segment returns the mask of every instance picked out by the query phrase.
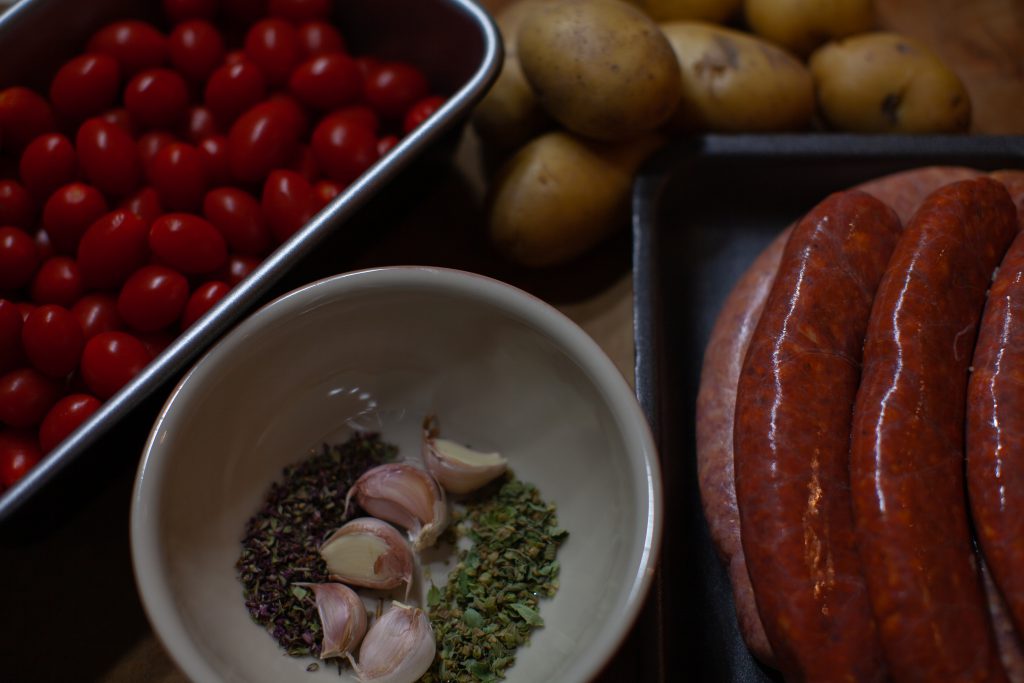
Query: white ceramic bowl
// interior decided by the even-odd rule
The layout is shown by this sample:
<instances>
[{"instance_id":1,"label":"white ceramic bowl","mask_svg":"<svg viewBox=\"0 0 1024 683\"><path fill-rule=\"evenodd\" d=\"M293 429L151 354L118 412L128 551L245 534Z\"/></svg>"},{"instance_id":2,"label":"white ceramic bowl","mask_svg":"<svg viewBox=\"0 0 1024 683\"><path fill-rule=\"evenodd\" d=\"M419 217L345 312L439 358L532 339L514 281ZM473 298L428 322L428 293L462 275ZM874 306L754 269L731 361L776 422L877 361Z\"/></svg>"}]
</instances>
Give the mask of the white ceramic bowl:
<instances>
[{"instance_id":1,"label":"white ceramic bowl","mask_svg":"<svg viewBox=\"0 0 1024 683\"><path fill-rule=\"evenodd\" d=\"M168 400L150 434L136 480L131 513L131 543L135 575L146 612L159 638L183 672L195 681L339 681L334 666L307 673L308 659L288 657L247 613L234 567L245 524L283 468L326 441L342 441L354 427L376 429L404 453L419 453L420 422L426 414L438 415L445 436L504 453L517 477L536 484L545 500L555 501L560 524L571 534L560 550L561 586L556 596L540 603L545 625L519 653L508 682L585 682L599 671L632 626L652 579L661 533L661 485L655 450L647 423L625 380L592 339L554 308L507 284L459 271L423 268L386 268L339 275L296 290L263 307L217 343L182 380Z\"/></svg>"}]
</instances>

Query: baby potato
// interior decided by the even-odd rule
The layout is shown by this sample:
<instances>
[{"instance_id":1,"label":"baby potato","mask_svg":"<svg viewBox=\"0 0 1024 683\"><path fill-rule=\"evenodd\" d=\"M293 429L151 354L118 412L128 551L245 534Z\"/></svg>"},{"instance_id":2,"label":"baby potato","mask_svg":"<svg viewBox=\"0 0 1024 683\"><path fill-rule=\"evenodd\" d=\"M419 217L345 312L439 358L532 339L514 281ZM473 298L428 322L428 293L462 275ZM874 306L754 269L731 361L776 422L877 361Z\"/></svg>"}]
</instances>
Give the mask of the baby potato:
<instances>
[{"instance_id":1,"label":"baby potato","mask_svg":"<svg viewBox=\"0 0 1024 683\"><path fill-rule=\"evenodd\" d=\"M544 109L568 130L592 138L604 140L625 140L657 128L671 116L679 100L681 89L679 67L671 47L655 22L637 8L618 0L559 0L530 12L519 27L517 51L523 72Z\"/></svg>"},{"instance_id":2,"label":"baby potato","mask_svg":"<svg viewBox=\"0 0 1024 683\"><path fill-rule=\"evenodd\" d=\"M553 131L534 139L509 159L492 185L489 200L488 235L496 249L512 262L531 267L551 266L569 261L602 241L616 230L627 226L633 177L638 167L663 142L659 136L650 135L624 143L610 143L591 140L560 131Z\"/></svg>"},{"instance_id":3,"label":"baby potato","mask_svg":"<svg viewBox=\"0 0 1024 683\"><path fill-rule=\"evenodd\" d=\"M810 60L810 69L814 80L819 111L826 122L833 128L846 131L873 132L937 133L965 131L970 125L971 107L969 96L959 78L929 49L916 41L894 33L878 32L856 36L827 44L815 51Z\"/></svg>"},{"instance_id":4,"label":"baby potato","mask_svg":"<svg viewBox=\"0 0 1024 683\"><path fill-rule=\"evenodd\" d=\"M830 40L868 31L874 27L875 19L872 0L744 0L744 12L747 23L755 33L786 48L800 57L805 57L816 47Z\"/></svg>"},{"instance_id":5,"label":"baby potato","mask_svg":"<svg viewBox=\"0 0 1024 683\"><path fill-rule=\"evenodd\" d=\"M751 132L808 129L814 114L814 92L811 74L801 61L781 48L749 34L702 22L671 22L659 25L675 51L681 68L683 96L671 123L672 127L683 130L706 130L728 132Z\"/></svg>"},{"instance_id":6,"label":"baby potato","mask_svg":"<svg viewBox=\"0 0 1024 683\"><path fill-rule=\"evenodd\" d=\"M639 0L636 4L646 11L654 20L659 22L683 20L700 20L717 23L726 21L736 14L741 4L741 0Z\"/></svg>"}]
</instances>

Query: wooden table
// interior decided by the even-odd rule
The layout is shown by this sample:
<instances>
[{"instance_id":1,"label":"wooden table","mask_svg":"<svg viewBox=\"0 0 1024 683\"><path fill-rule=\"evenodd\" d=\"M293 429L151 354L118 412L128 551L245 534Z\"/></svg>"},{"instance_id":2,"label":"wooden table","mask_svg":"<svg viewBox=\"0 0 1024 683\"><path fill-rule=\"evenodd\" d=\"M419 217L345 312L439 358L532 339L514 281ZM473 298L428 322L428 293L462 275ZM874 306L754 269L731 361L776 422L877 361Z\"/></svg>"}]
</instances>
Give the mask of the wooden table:
<instances>
[{"instance_id":1,"label":"wooden table","mask_svg":"<svg viewBox=\"0 0 1024 683\"><path fill-rule=\"evenodd\" d=\"M0 679L10 681L88 680L177 682L183 680L148 626L136 593L129 555L128 524L131 484L148 422L142 420L125 426L103 458L96 458L60 499L50 499L26 533L3 534L0 550ZM629 238L625 232L573 265L536 273L509 266L490 252L480 232L484 183L475 138L467 131L453 163L443 174L430 174L396 228L357 254L352 267L406 263L444 265L482 272L516 284L555 304L595 338L628 380L632 381L633 351ZM1024 3L1013 0L879 0L879 13L882 25L922 39L940 53L965 80L973 100L975 133L1024 134ZM615 673L606 680L629 680L637 665L635 640L616 658ZM508 4L508 0L484 0L483 5L494 10Z\"/></svg>"}]
</instances>

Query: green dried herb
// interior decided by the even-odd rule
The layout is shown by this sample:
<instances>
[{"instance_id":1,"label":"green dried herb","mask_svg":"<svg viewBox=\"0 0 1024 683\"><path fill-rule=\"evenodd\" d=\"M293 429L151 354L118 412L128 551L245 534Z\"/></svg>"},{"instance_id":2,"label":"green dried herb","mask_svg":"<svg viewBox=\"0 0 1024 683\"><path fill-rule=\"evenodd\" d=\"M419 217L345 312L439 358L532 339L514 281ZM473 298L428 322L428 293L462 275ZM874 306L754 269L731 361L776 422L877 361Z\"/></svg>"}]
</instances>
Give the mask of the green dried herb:
<instances>
[{"instance_id":1,"label":"green dried herb","mask_svg":"<svg viewBox=\"0 0 1024 683\"><path fill-rule=\"evenodd\" d=\"M569 534L557 525L554 505L543 502L536 488L507 474L496 493L487 497L483 493L467 504L467 510L454 526L456 535L471 538L473 546L459 553L458 561L443 590L432 586L428 592L427 601L437 644L437 655L430 671L421 679L424 683L491 681L501 680L515 660L515 649L529 641L531 632L544 624L539 612L540 598L553 596L557 590L559 566L555 558L559 546Z\"/></svg>"}]
</instances>

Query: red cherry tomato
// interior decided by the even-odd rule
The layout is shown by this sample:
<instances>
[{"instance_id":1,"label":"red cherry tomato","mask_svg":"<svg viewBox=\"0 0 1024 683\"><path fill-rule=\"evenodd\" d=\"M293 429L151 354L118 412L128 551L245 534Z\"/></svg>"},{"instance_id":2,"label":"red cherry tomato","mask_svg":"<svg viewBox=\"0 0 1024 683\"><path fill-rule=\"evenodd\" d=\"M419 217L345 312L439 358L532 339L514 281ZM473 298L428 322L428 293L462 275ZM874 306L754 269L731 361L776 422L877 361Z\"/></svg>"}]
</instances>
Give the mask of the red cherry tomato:
<instances>
[{"instance_id":1,"label":"red cherry tomato","mask_svg":"<svg viewBox=\"0 0 1024 683\"><path fill-rule=\"evenodd\" d=\"M228 139L221 135L215 135L204 139L200 142L198 148L202 156L210 186L215 187L231 183L231 174L228 151Z\"/></svg>"},{"instance_id":2,"label":"red cherry tomato","mask_svg":"<svg viewBox=\"0 0 1024 683\"><path fill-rule=\"evenodd\" d=\"M200 19L194 19L179 23L172 31L169 38L169 51L171 64L187 79L197 82L203 82L222 63L225 52L224 41L219 31L210 22Z\"/></svg>"},{"instance_id":3,"label":"red cherry tomato","mask_svg":"<svg viewBox=\"0 0 1024 683\"><path fill-rule=\"evenodd\" d=\"M40 258L40 262L48 259L57 254L56 251L53 247L48 234L44 229L39 229L35 235L35 240L36 248Z\"/></svg>"},{"instance_id":4,"label":"red cherry tomato","mask_svg":"<svg viewBox=\"0 0 1024 683\"><path fill-rule=\"evenodd\" d=\"M117 61L109 55L96 53L87 53L73 58L65 63L57 72L50 85L49 95L53 107L57 114L68 120L77 122L100 113L114 105L119 95L121 82L121 70Z\"/></svg>"},{"instance_id":5,"label":"red cherry tomato","mask_svg":"<svg viewBox=\"0 0 1024 683\"><path fill-rule=\"evenodd\" d=\"M287 166L287 170L294 171L302 176L310 183L315 182L320 175L315 156L310 145L300 145L292 160Z\"/></svg>"},{"instance_id":6,"label":"red cherry tomato","mask_svg":"<svg viewBox=\"0 0 1024 683\"><path fill-rule=\"evenodd\" d=\"M363 105L355 105L340 109L331 113L331 116L352 120L370 129L376 134L380 126L380 120L374 110L367 106Z\"/></svg>"},{"instance_id":7,"label":"red cherry tomato","mask_svg":"<svg viewBox=\"0 0 1024 683\"><path fill-rule=\"evenodd\" d=\"M77 260L83 281L90 289L107 290L119 288L132 273L145 264L149 255L147 222L131 211L121 208L105 214L92 223L81 238L77 253Z\"/></svg>"},{"instance_id":8,"label":"red cherry tomato","mask_svg":"<svg viewBox=\"0 0 1024 683\"><path fill-rule=\"evenodd\" d=\"M182 329L186 329L192 325L226 295L230 288L226 283L218 281L209 281L197 287L190 297L186 305L181 322Z\"/></svg>"},{"instance_id":9,"label":"red cherry tomato","mask_svg":"<svg viewBox=\"0 0 1024 683\"><path fill-rule=\"evenodd\" d=\"M131 136L135 136L136 132L136 128L135 123L127 109L120 107L118 108L110 109L101 114L99 118L122 129Z\"/></svg>"},{"instance_id":10,"label":"red cherry tomato","mask_svg":"<svg viewBox=\"0 0 1024 683\"><path fill-rule=\"evenodd\" d=\"M82 294L84 289L79 269L76 262L70 258L59 256L55 256L43 262L39 268L31 284L31 298L33 302L40 305L49 303L70 307Z\"/></svg>"},{"instance_id":11,"label":"red cherry tomato","mask_svg":"<svg viewBox=\"0 0 1024 683\"><path fill-rule=\"evenodd\" d=\"M331 0L269 0L267 10L268 15L282 18L294 22L325 19L329 16L331 9Z\"/></svg>"},{"instance_id":12,"label":"red cherry tomato","mask_svg":"<svg viewBox=\"0 0 1024 683\"><path fill-rule=\"evenodd\" d=\"M40 200L44 200L57 188L75 180L78 172L78 161L74 147L67 137L59 133L47 133L36 138L23 151L19 165L19 174L27 191Z\"/></svg>"},{"instance_id":13,"label":"red cherry tomato","mask_svg":"<svg viewBox=\"0 0 1024 683\"><path fill-rule=\"evenodd\" d=\"M151 187L146 186L122 201L119 207L127 209L140 218L147 226L160 215L162 211L156 191Z\"/></svg>"},{"instance_id":14,"label":"red cherry tomato","mask_svg":"<svg viewBox=\"0 0 1024 683\"><path fill-rule=\"evenodd\" d=\"M263 188L261 204L264 217L272 235L278 243L285 241L308 221L313 212L313 197L311 188L307 180L299 174L289 170L275 170L269 174Z\"/></svg>"},{"instance_id":15,"label":"red cherry tomato","mask_svg":"<svg viewBox=\"0 0 1024 683\"><path fill-rule=\"evenodd\" d=\"M224 65L236 65L244 62L247 63L248 61L245 56L244 50L240 49L235 49L227 52L224 59Z\"/></svg>"},{"instance_id":16,"label":"red cherry tomato","mask_svg":"<svg viewBox=\"0 0 1024 683\"><path fill-rule=\"evenodd\" d=\"M305 59L319 55L337 52L346 52L345 41L335 27L325 21L310 21L302 24L297 28L301 56Z\"/></svg>"},{"instance_id":17,"label":"red cherry tomato","mask_svg":"<svg viewBox=\"0 0 1024 683\"><path fill-rule=\"evenodd\" d=\"M153 159L160 150L167 145L178 141L176 137L165 131L154 130L146 133L139 137L137 143L138 154L144 171L144 175L149 176L150 172L150 167Z\"/></svg>"},{"instance_id":18,"label":"red cherry tomato","mask_svg":"<svg viewBox=\"0 0 1024 683\"><path fill-rule=\"evenodd\" d=\"M43 210L42 224L54 248L60 253L71 254L75 253L80 239L89 226L107 211L107 202L101 193L96 188L81 182L73 182L58 188L47 201Z\"/></svg>"},{"instance_id":19,"label":"red cherry tomato","mask_svg":"<svg viewBox=\"0 0 1024 683\"><path fill-rule=\"evenodd\" d=\"M101 191L110 196L117 197L126 196L138 188L142 177L142 168L136 144L132 137L121 128L99 118L92 118L81 124L76 137L76 147L83 176Z\"/></svg>"},{"instance_id":20,"label":"red cherry tomato","mask_svg":"<svg viewBox=\"0 0 1024 683\"><path fill-rule=\"evenodd\" d=\"M378 159L377 142L374 131L357 118L340 114L332 114L323 118L314 131L312 138L312 147L319 167L327 177L343 185L347 185L359 176Z\"/></svg>"},{"instance_id":21,"label":"red cherry tomato","mask_svg":"<svg viewBox=\"0 0 1024 683\"><path fill-rule=\"evenodd\" d=\"M0 422L12 427L21 429L34 427L39 424L47 412L60 397L60 387L58 383L32 368L20 368L0 376Z\"/></svg>"},{"instance_id":22,"label":"red cherry tomato","mask_svg":"<svg viewBox=\"0 0 1024 683\"><path fill-rule=\"evenodd\" d=\"M226 126L235 120L238 116L264 99L267 91L265 78L259 68L251 62L243 61L238 63L222 65L211 74L204 89L204 103L221 125Z\"/></svg>"},{"instance_id":23,"label":"red cherry tomato","mask_svg":"<svg viewBox=\"0 0 1024 683\"><path fill-rule=\"evenodd\" d=\"M6 299L0 299L0 373L5 373L17 366L22 362L21 330L23 323L21 314L16 304Z\"/></svg>"},{"instance_id":24,"label":"red cherry tomato","mask_svg":"<svg viewBox=\"0 0 1024 683\"><path fill-rule=\"evenodd\" d=\"M355 57L357 63L364 78L369 77L370 73L378 67L382 63L374 57L366 55Z\"/></svg>"},{"instance_id":25,"label":"red cherry tomato","mask_svg":"<svg viewBox=\"0 0 1024 683\"><path fill-rule=\"evenodd\" d=\"M0 139L6 149L19 152L34 139L42 134L56 130L56 124L50 104L41 96L28 88L13 86L0 92Z\"/></svg>"},{"instance_id":26,"label":"red cherry tomato","mask_svg":"<svg viewBox=\"0 0 1024 683\"><path fill-rule=\"evenodd\" d=\"M223 266L227 258L227 250L225 240L211 223L195 215L183 213L170 213L160 217L151 225L149 233L149 245L153 254L163 262L181 272L192 275L208 273L215 271Z\"/></svg>"},{"instance_id":27,"label":"red cherry tomato","mask_svg":"<svg viewBox=\"0 0 1024 683\"><path fill-rule=\"evenodd\" d=\"M75 303L71 310L79 322L86 340L102 332L122 330L124 326L117 311L116 299L109 294L86 294Z\"/></svg>"},{"instance_id":28,"label":"red cherry tomato","mask_svg":"<svg viewBox=\"0 0 1024 683\"><path fill-rule=\"evenodd\" d=\"M189 98L186 82L177 72L167 69L148 69L137 74L127 85L124 92L124 102L127 109L140 126L145 127L174 129L185 119Z\"/></svg>"},{"instance_id":29,"label":"red cherry tomato","mask_svg":"<svg viewBox=\"0 0 1024 683\"><path fill-rule=\"evenodd\" d=\"M151 361L151 354L137 337L124 332L115 331L100 333L88 340L83 351L81 365L82 377L90 391L99 398L105 400L114 394L140 372Z\"/></svg>"},{"instance_id":30,"label":"red cherry tomato","mask_svg":"<svg viewBox=\"0 0 1024 683\"><path fill-rule=\"evenodd\" d=\"M345 53L333 53L314 57L300 64L292 73L289 80L289 89L302 104L317 110L328 111L353 103L360 97L362 88L362 76L356 62Z\"/></svg>"},{"instance_id":31,"label":"red cherry tomato","mask_svg":"<svg viewBox=\"0 0 1024 683\"><path fill-rule=\"evenodd\" d=\"M377 147L378 156L383 157L398 144L399 138L394 135L386 135L378 140Z\"/></svg>"},{"instance_id":32,"label":"red cherry tomato","mask_svg":"<svg viewBox=\"0 0 1024 683\"><path fill-rule=\"evenodd\" d=\"M369 104L385 118L400 120L413 104L427 95L428 85L426 78L419 69L401 62L384 62L369 70L364 86L364 97Z\"/></svg>"},{"instance_id":33,"label":"red cherry tomato","mask_svg":"<svg viewBox=\"0 0 1024 683\"><path fill-rule=\"evenodd\" d=\"M409 108L404 117L403 122L403 130L406 134L410 133L434 114L445 102L444 98L437 96L429 96L418 101Z\"/></svg>"},{"instance_id":34,"label":"red cherry tomato","mask_svg":"<svg viewBox=\"0 0 1024 683\"><path fill-rule=\"evenodd\" d=\"M36 209L35 205L31 197L24 187L15 180L6 179L0 181L0 225L14 226L26 229L32 228Z\"/></svg>"},{"instance_id":35,"label":"red cherry tomato","mask_svg":"<svg viewBox=\"0 0 1024 683\"><path fill-rule=\"evenodd\" d=\"M151 358L154 358L164 351L175 339L175 335L169 331L166 330L154 332L138 334L138 338L149 354Z\"/></svg>"},{"instance_id":36,"label":"red cherry tomato","mask_svg":"<svg viewBox=\"0 0 1024 683\"><path fill-rule=\"evenodd\" d=\"M260 204L252 195L240 189L228 187L221 187L208 192L203 202L203 214L209 222L215 226L224 238L232 252L257 257L262 256L269 251L271 244L271 235L266 226Z\"/></svg>"},{"instance_id":37,"label":"red cherry tomato","mask_svg":"<svg viewBox=\"0 0 1024 683\"><path fill-rule=\"evenodd\" d=\"M31 434L12 430L0 431L0 484L6 487L12 486L27 474L42 458L42 452L36 440Z\"/></svg>"},{"instance_id":38,"label":"red cherry tomato","mask_svg":"<svg viewBox=\"0 0 1024 683\"><path fill-rule=\"evenodd\" d=\"M188 282L182 274L165 266L155 265L148 265L142 267L130 276L121 289L118 299L118 312L121 318L130 328L139 332L153 332L166 327L178 321L187 301L189 294Z\"/></svg>"},{"instance_id":39,"label":"red cherry tomato","mask_svg":"<svg viewBox=\"0 0 1024 683\"><path fill-rule=\"evenodd\" d=\"M197 144L204 139L219 133L219 128L212 113L207 107L201 106L194 106L187 109L186 120L186 125L183 131L183 137L195 144Z\"/></svg>"},{"instance_id":40,"label":"red cherry tomato","mask_svg":"<svg viewBox=\"0 0 1024 683\"><path fill-rule=\"evenodd\" d=\"M260 264L259 260L250 256L238 254L233 254L229 258L225 268L218 274L218 278L226 282L232 287L238 284L254 271L255 271Z\"/></svg>"},{"instance_id":41,"label":"red cherry tomato","mask_svg":"<svg viewBox=\"0 0 1024 683\"><path fill-rule=\"evenodd\" d=\"M149 166L148 175L151 184L158 194L160 205L166 209L182 211L199 210L208 185L206 166L203 155L197 148L184 143L174 142L162 147L153 158Z\"/></svg>"},{"instance_id":42,"label":"red cherry tomato","mask_svg":"<svg viewBox=\"0 0 1024 683\"><path fill-rule=\"evenodd\" d=\"M313 203L313 211L318 212L337 197L343 189L337 182L326 180L317 181L312 187Z\"/></svg>"},{"instance_id":43,"label":"red cherry tomato","mask_svg":"<svg viewBox=\"0 0 1024 683\"><path fill-rule=\"evenodd\" d=\"M23 288L30 282L36 273L40 260L35 242L32 237L22 230L12 226L0 227L0 292L9 292Z\"/></svg>"},{"instance_id":44,"label":"red cherry tomato","mask_svg":"<svg viewBox=\"0 0 1024 683\"><path fill-rule=\"evenodd\" d=\"M287 83L290 73L298 63L300 58L300 48L298 35L294 26L285 20L272 18L262 20L253 25L246 34L244 46L246 58L258 67L264 75L270 86L280 86Z\"/></svg>"},{"instance_id":45,"label":"red cherry tomato","mask_svg":"<svg viewBox=\"0 0 1024 683\"><path fill-rule=\"evenodd\" d=\"M296 152L304 127L304 113L290 98L276 97L258 104L243 114L230 129L228 140L229 161L232 175L240 181L253 183L261 181L272 169L286 165Z\"/></svg>"},{"instance_id":46,"label":"red cherry tomato","mask_svg":"<svg viewBox=\"0 0 1024 683\"><path fill-rule=\"evenodd\" d=\"M80 426L84 421L99 409L101 405L100 401L91 395L78 393L66 396L58 401L45 416L39 428L39 443L41 450L45 453L49 452Z\"/></svg>"},{"instance_id":47,"label":"red cherry tomato","mask_svg":"<svg viewBox=\"0 0 1024 683\"><path fill-rule=\"evenodd\" d=\"M112 23L98 30L90 39L87 45L87 52L109 55L118 61L125 77L129 77L143 70L162 66L167 62L168 48L166 37L150 23L134 20L125 20Z\"/></svg>"},{"instance_id":48,"label":"red cherry tomato","mask_svg":"<svg viewBox=\"0 0 1024 683\"><path fill-rule=\"evenodd\" d=\"M171 22L176 23L191 19L201 19L212 20L216 14L219 3L215 0L162 0L163 12Z\"/></svg>"},{"instance_id":49,"label":"red cherry tomato","mask_svg":"<svg viewBox=\"0 0 1024 683\"><path fill-rule=\"evenodd\" d=\"M50 304L37 307L25 319L22 330L22 342L25 353L33 367L44 375L57 379L65 377L77 368L85 339L81 326L73 313L64 307Z\"/></svg>"}]
</instances>

